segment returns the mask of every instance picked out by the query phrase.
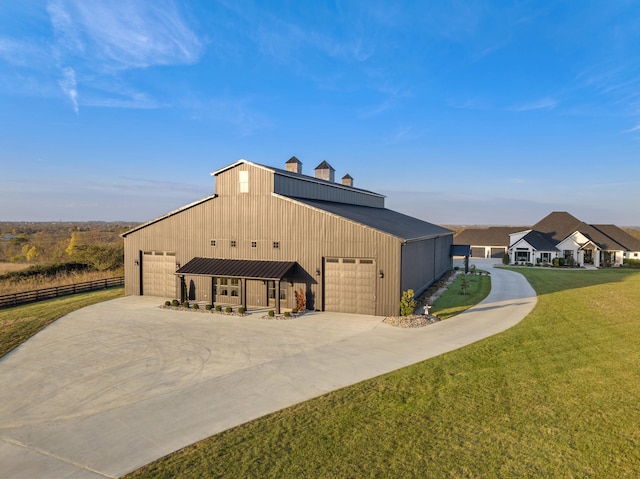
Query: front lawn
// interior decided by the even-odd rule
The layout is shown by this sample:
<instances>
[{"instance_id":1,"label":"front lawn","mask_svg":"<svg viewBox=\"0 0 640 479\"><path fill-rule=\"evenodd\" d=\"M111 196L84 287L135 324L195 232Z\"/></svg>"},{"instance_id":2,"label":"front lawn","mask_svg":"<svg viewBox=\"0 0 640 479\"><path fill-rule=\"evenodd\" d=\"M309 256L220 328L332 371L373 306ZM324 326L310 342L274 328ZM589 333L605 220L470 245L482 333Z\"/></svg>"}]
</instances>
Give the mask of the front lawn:
<instances>
[{"instance_id":1,"label":"front lawn","mask_svg":"<svg viewBox=\"0 0 640 479\"><path fill-rule=\"evenodd\" d=\"M442 295L435 300L430 312L442 319L446 319L462 312L470 308L486 298L491 289L491 283L490 276L486 275L465 275L461 272ZM465 294L463 294L462 287L465 277L467 282L468 287Z\"/></svg>"},{"instance_id":2,"label":"front lawn","mask_svg":"<svg viewBox=\"0 0 640 479\"><path fill-rule=\"evenodd\" d=\"M538 304L530 315L512 329L467 347L317 398L226 431L159 460L127 477L148 478L256 477L267 478L308 477L421 477L440 478L489 477L537 478L544 477L638 477L640 473L640 309L640 273L626 270L568 271L521 269L539 295Z\"/></svg>"}]
</instances>

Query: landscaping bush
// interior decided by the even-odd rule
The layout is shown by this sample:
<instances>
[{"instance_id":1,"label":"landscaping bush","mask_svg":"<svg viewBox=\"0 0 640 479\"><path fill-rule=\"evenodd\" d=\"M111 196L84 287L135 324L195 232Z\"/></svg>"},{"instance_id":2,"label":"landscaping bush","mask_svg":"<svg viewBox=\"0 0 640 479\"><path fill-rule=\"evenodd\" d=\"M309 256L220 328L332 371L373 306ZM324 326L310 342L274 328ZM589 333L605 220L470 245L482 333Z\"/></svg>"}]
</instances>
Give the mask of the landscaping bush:
<instances>
[{"instance_id":1,"label":"landscaping bush","mask_svg":"<svg viewBox=\"0 0 640 479\"><path fill-rule=\"evenodd\" d=\"M199 310L200 308L199 309L199 305L198 303L194 303L193 308L195 310Z\"/></svg>"},{"instance_id":2,"label":"landscaping bush","mask_svg":"<svg viewBox=\"0 0 640 479\"><path fill-rule=\"evenodd\" d=\"M503 266L504 265L509 265L510 263L510 258L509 253L504 253L502 259Z\"/></svg>"},{"instance_id":3,"label":"landscaping bush","mask_svg":"<svg viewBox=\"0 0 640 479\"><path fill-rule=\"evenodd\" d=\"M210 311L212 309L212 305L211 304L207 304L206 306L205 304L205 309L206 311Z\"/></svg>"},{"instance_id":4,"label":"landscaping bush","mask_svg":"<svg viewBox=\"0 0 640 479\"><path fill-rule=\"evenodd\" d=\"M471 265L469 269L470 274L475 275L476 273L476 265Z\"/></svg>"},{"instance_id":5,"label":"landscaping bush","mask_svg":"<svg viewBox=\"0 0 640 479\"><path fill-rule=\"evenodd\" d=\"M298 313L298 309L296 308L292 308L291 314L292 312L292 314L296 314Z\"/></svg>"},{"instance_id":6,"label":"landscaping bush","mask_svg":"<svg viewBox=\"0 0 640 479\"><path fill-rule=\"evenodd\" d=\"M268 312L268 316L270 317L274 317L275 316L275 312L273 310L269 310Z\"/></svg>"},{"instance_id":7,"label":"landscaping bush","mask_svg":"<svg viewBox=\"0 0 640 479\"><path fill-rule=\"evenodd\" d=\"M284 317L288 317L287 318L291 316L291 313L287 311L285 312L284 313Z\"/></svg>"},{"instance_id":8,"label":"landscaping bush","mask_svg":"<svg viewBox=\"0 0 640 479\"><path fill-rule=\"evenodd\" d=\"M241 307L238 308L238 313L240 314L244 314L245 312L245 308Z\"/></svg>"},{"instance_id":9,"label":"landscaping bush","mask_svg":"<svg viewBox=\"0 0 640 479\"><path fill-rule=\"evenodd\" d=\"M171 306L171 301L167 300L164 304L166 307Z\"/></svg>"},{"instance_id":10,"label":"landscaping bush","mask_svg":"<svg viewBox=\"0 0 640 479\"><path fill-rule=\"evenodd\" d=\"M175 307L178 307L180 304L178 300L177 299L173 299L175 300L172 300L171 305Z\"/></svg>"},{"instance_id":11,"label":"landscaping bush","mask_svg":"<svg viewBox=\"0 0 640 479\"><path fill-rule=\"evenodd\" d=\"M624 259L623 262L623 266L630 268L640 268L640 260L634 259Z\"/></svg>"},{"instance_id":12,"label":"landscaping bush","mask_svg":"<svg viewBox=\"0 0 640 479\"><path fill-rule=\"evenodd\" d=\"M190 305L188 301L184 301L182 304L183 307L185 308L189 308L190 306Z\"/></svg>"},{"instance_id":13,"label":"landscaping bush","mask_svg":"<svg viewBox=\"0 0 640 479\"><path fill-rule=\"evenodd\" d=\"M217 312L221 312L222 310L221 306L220 305L216 305L215 307L215 311Z\"/></svg>"},{"instance_id":14,"label":"landscaping bush","mask_svg":"<svg viewBox=\"0 0 640 479\"><path fill-rule=\"evenodd\" d=\"M232 313L233 309L230 307L226 307L225 309L225 313Z\"/></svg>"},{"instance_id":15,"label":"landscaping bush","mask_svg":"<svg viewBox=\"0 0 640 479\"><path fill-rule=\"evenodd\" d=\"M298 291L294 291L296 302L297 310L302 311L306 310L306 296L302 288Z\"/></svg>"},{"instance_id":16,"label":"landscaping bush","mask_svg":"<svg viewBox=\"0 0 640 479\"><path fill-rule=\"evenodd\" d=\"M414 292L413 288L403 292L402 297L400 303L400 312L401 316L405 316L412 315L414 312L416 304L414 297Z\"/></svg>"}]
</instances>

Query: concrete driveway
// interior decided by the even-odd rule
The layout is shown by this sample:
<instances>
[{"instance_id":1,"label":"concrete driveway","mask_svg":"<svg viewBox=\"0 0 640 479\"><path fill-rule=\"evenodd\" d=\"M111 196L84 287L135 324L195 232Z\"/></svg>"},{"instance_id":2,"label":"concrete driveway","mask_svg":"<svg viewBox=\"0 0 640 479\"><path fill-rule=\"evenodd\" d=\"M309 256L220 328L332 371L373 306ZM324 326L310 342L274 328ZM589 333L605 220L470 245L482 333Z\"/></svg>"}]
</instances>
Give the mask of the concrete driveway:
<instances>
[{"instance_id":1,"label":"concrete driveway","mask_svg":"<svg viewBox=\"0 0 640 479\"><path fill-rule=\"evenodd\" d=\"M3 478L99 478L120 476L184 446L234 426L322 394L450 351L500 332L516 324L530 312L536 303L535 293L523 276L514 272L492 269L492 292L484 302L457 317L419 329L401 329L383 324L380 317L327 313L313 313L287 321L264 320L257 316L236 317L161 310L159 298L127 297L88 307L63 317L0 361L0 461Z\"/></svg>"}]
</instances>

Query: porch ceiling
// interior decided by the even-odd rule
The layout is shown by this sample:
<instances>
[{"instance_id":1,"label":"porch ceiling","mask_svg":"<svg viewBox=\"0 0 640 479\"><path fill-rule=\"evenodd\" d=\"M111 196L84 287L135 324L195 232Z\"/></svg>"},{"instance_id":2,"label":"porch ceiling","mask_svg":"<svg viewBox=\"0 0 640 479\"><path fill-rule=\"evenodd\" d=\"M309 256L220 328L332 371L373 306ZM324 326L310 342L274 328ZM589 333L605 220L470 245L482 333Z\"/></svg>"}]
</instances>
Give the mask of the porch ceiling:
<instances>
[{"instance_id":1,"label":"porch ceiling","mask_svg":"<svg viewBox=\"0 0 640 479\"><path fill-rule=\"evenodd\" d=\"M266 280L280 280L298 263L292 262L248 260L220 259L195 257L176 271L175 275L192 275L255 279Z\"/></svg>"}]
</instances>

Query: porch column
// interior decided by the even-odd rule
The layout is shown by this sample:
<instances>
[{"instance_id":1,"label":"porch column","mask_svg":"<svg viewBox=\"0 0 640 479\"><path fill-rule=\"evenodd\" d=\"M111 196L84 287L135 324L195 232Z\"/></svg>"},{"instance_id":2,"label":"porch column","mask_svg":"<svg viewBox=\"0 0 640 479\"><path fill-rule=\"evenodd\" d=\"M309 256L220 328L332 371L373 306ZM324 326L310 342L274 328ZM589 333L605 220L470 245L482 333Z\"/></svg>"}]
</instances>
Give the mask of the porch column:
<instances>
[{"instance_id":1,"label":"porch column","mask_svg":"<svg viewBox=\"0 0 640 479\"><path fill-rule=\"evenodd\" d=\"M245 311L247 311L246 289L246 278L242 278L241 281L241 304Z\"/></svg>"},{"instance_id":2,"label":"porch column","mask_svg":"<svg viewBox=\"0 0 640 479\"><path fill-rule=\"evenodd\" d=\"M213 306L215 303L216 299L215 294L216 288L215 283L216 285L216 278L217 277L213 276L211 278L211 305Z\"/></svg>"},{"instance_id":3,"label":"porch column","mask_svg":"<svg viewBox=\"0 0 640 479\"><path fill-rule=\"evenodd\" d=\"M275 296L276 314L280 314L280 280L276 280L275 283Z\"/></svg>"}]
</instances>

